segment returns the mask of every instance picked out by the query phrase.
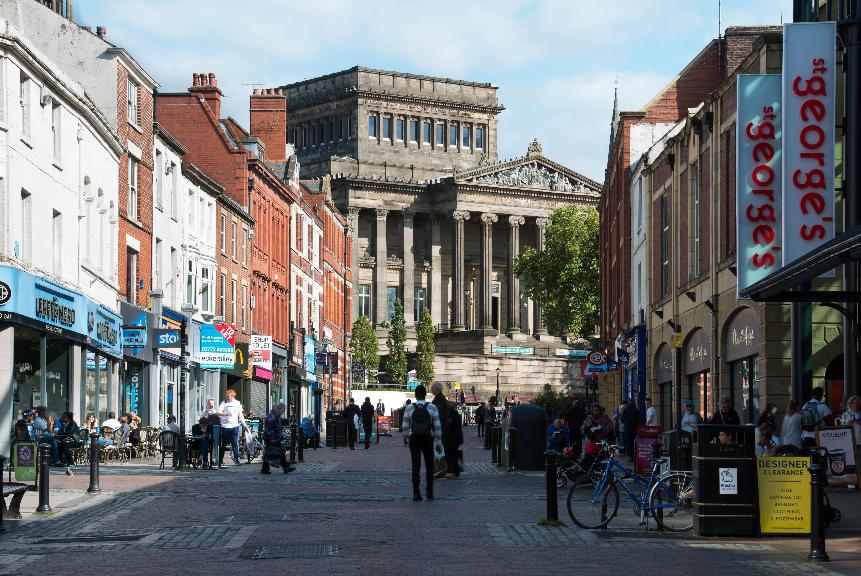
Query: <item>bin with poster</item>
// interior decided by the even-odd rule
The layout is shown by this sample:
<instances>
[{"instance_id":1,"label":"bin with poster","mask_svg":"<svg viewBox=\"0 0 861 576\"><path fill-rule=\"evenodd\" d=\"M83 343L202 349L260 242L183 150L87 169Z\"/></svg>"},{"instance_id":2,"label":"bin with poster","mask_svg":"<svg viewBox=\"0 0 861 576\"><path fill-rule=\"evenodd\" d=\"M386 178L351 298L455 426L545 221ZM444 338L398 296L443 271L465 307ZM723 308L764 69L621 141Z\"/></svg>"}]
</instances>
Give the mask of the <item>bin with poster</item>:
<instances>
[{"instance_id":1,"label":"bin with poster","mask_svg":"<svg viewBox=\"0 0 861 576\"><path fill-rule=\"evenodd\" d=\"M639 474L647 473L651 468L651 460L653 456L653 445L661 442L659 439L662 432L662 428L658 426L654 426L638 425L636 431L635 448L634 452L635 466L635 471Z\"/></svg>"},{"instance_id":2,"label":"bin with poster","mask_svg":"<svg viewBox=\"0 0 861 576\"><path fill-rule=\"evenodd\" d=\"M377 429L378 435L385 436L392 436L392 418L389 416L377 416Z\"/></svg>"},{"instance_id":3,"label":"bin with poster","mask_svg":"<svg viewBox=\"0 0 861 576\"><path fill-rule=\"evenodd\" d=\"M855 451L856 441L853 426L834 426L819 429L816 433L817 447L828 449L828 461L827 476L830 485L858 485L860 480Z\"/></svg>"}]
</instances>

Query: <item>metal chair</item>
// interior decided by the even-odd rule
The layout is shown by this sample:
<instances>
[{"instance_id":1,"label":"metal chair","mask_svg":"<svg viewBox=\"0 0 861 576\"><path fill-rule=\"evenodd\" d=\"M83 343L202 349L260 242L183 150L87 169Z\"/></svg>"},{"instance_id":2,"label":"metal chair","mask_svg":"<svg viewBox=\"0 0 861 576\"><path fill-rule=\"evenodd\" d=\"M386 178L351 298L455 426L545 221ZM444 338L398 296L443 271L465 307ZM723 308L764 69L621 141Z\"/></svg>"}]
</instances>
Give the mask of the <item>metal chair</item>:
<instances>
[{"instance_id":1,"label":"metal chair","mask_svg":"<svg viewBox=\"0 0 861 576\"><path fill-rule=\"evenodd\" d=\"M170 456L172 462L172 466L176 466L179 453L179 434L169 430L164 430L159 433L158 442L158 449L161 454L161 460L159 469L164 469L164 464L166 456Z\"/></svg>"}]
</instances>

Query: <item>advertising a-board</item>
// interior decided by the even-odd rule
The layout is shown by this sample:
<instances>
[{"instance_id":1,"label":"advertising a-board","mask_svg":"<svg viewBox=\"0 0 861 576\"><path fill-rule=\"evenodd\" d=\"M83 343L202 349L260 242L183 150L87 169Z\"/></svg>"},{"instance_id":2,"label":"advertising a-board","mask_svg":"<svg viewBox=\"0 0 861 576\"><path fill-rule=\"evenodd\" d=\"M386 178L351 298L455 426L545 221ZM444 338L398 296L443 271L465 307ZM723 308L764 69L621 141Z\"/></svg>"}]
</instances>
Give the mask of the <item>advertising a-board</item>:
<instances>
[{"instance_id":1,"label":"advertising a-board","mask_svg":"<svg viewBox=\"0 0 861 576\"><path fill-rule=\"evenodd\" d=\"M811 488L807 469L811 463L808 457L773 456L757 457L757 471L760 529L763 534L802 534L809 533L811 529Z\"/></svg>"},{"instance_id":2,"label":"advertising a-board","mask_svg":"<svg viewBox=\"0 0 861 576\"><path fill-rule=\"evenodd\" d=\"M828 464L827 475L830 484L858 485L861 481L856 460L854 430L852 426L826 427L817 431L817 446L827 449Z\"/></svg>"}]
</instances>

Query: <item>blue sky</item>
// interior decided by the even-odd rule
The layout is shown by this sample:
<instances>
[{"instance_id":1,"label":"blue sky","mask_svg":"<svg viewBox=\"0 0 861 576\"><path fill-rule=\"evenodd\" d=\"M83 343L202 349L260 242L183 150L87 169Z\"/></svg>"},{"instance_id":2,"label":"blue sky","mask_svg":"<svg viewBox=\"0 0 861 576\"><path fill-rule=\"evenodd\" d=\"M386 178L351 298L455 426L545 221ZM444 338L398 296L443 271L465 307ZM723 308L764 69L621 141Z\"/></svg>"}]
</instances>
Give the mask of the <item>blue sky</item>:
<instances>
[{"instance_id":1,"label":"blue sky","mask_svg":"<svg viewBox=\"0 0 861 576\"><path fill-rule=\"evenodd\" d=\"M110 41L131 51L139 62L161 83L164 92L188 88L193 72L214 72L225 95L223 110L247 126L249 83L275 86L348 68L355 65L494 83L505 108L499 122L499 154L502 159L522 156L533 138L538 138L547 156L594 179L603 180L614 86L617 80L622 109L639 109L718 33L718 0L532 0L241 0L75 0L77 22L94 27L107 26ZM791 0L722 0L722 26L775 24L791 20Z\"/></svg>"}]
</instances>

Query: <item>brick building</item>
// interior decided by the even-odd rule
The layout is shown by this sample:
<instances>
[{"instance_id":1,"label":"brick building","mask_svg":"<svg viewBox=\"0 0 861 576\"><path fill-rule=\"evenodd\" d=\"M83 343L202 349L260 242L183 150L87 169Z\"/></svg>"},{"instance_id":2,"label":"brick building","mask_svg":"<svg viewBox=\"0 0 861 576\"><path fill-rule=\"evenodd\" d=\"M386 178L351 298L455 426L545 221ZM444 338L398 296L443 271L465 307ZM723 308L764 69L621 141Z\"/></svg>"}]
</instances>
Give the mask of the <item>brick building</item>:
<instances>
[{"instance_id":1,"label":"brick building","mask_svg":"<svg viewBox=\"0 0 861 576\"><path fill-rule=\"evenodd\" d=\"M253 313L248 312L246 332L273 336L273 375L253 367L247 395L248 405L260 411L260 405L271 405L272 400L286 398L286 379L278 367L286 359L290 340L289 321L290 266L289 251L291 206L299 200L298 191L279 179L267 165L265 143L250 135L233 119L221 117L220 105L222 94L214 74L195 74L192 86L185 92L159 94L156 102L157 118L189 150L187 158L223 187L226 196L255 220L253 233L248 223L221 212L217 219L218 239L217 252L228 258L236 272L219 273L217 291L232 303L236 293L237 309L246 312L254 302ZM243 318L231 303L224 321L242 323ZM243 284L240 275L250 270L250 282Z\"/></svg>"}]
</instances>

